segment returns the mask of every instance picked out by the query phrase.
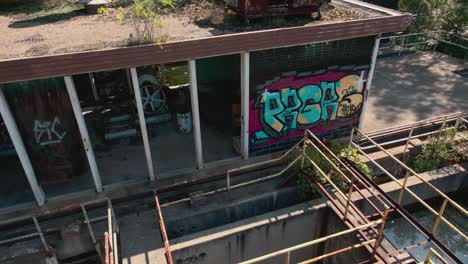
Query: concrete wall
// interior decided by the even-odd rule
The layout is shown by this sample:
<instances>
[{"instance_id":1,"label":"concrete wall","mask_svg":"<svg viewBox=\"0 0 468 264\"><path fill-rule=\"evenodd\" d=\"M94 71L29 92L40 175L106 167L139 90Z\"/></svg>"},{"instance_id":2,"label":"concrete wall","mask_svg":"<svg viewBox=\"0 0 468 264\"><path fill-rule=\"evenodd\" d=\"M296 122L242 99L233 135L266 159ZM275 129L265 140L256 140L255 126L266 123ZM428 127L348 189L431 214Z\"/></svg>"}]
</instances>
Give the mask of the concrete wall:
<instances>
[{"instance_id":1,"label":"concrete wall","mask_svg":"<svg viewBox=\"0 0 468 264\"><path fill-rule=\"evenodd\" d=\"M445 193L453 193L468 188L468 183L467 170L462 166L457 164L432 171L418 174L424 179L429 182L441 191ZM417 195L424 200L427 200L438 197L439 195L415 176L408 177L407 187ZM379 186L396 201L401 191L401 186L394 182L388 182ZM362 199L360 195L354 192L352 198L358 205L365 214L370 214L375 212L368 203ZM418 203L410 194L406 193L402 200L402 206L409 206ZM363 189L363 193L367 195L374 204L378 206L380 204Z\"/></svg>"},{"instance_id":2,"label":"concrete wall","mask_svg":"<svg viewBox=\"0 0 468 264\"><path fill-rule=\"evenodd\" d=\"M291 47L250 52L249 140L250 146L249 150L251 155L262 155L288 148L302 137L304 129L309 129L314 133L322 137L335 138L349 135L352 126L358 126L363 103L367 78L371 61L372 49L374 41L372 36L352 39Z\"/></svg>"},{"instance_id":3,"label":"concrete wall","mask_svg":"<svg viewBox=\"0 0 468 264\"><path fill-rule=\"evenodd\" d=\"M170 239L177 238L212 228L224 225L270 212L295 205L303 202L298 199L297 187L290 187L279 189L274 188L279 182L273 181L237 189L227 192L211 196L198 200L193 200L189 203L172 205L163 209L168 234Z\"/></svg>"},{"instance_id":4,"label":"concrete wall","mask_svg":"<svg viewBox=\"0 0 468 264\"><path fill-rule=\"evenodd\" d=\"M236 263L309 241L343 230L345 227L341 221L327 205L321 199L314 202L304 203L299 205L238 222L171 241L171 247L174 260L176 264L203 264ZM291 256L291 263L295 263L318 255L338 249L357 242L357 240L352 234L338 239L296 251ZM366 259L369 255L367 251L361 248L334 258L328 259L326 263L357 263ZM284 255L260 263L284 263Z\"/></svg>"}]
</instances>

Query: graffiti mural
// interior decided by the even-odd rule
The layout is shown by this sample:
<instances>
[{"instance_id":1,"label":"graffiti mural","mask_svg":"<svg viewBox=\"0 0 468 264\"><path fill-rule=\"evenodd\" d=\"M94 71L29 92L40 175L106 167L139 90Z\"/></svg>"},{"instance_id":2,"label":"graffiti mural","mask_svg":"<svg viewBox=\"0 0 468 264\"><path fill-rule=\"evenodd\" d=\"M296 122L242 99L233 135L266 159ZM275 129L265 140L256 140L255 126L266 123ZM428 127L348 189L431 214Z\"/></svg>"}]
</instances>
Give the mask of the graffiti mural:
<instances>
[{"instance_id":1,"label":"graffiti mural","mask_svg":"<svg viewBox=\"0 0 468 264\"><path fill-rule=\"evenodd\" d=\"M250 138L252 143L274 143L283 139L300 136L305 129L317 129L322 133L350 123L356 123L361 110L364 97L364 89L368 71L363 70L343 71L328 70L319 74L286 76L269 82L258 90L257 97L250 101Z\"/></svg>"}]
</instances>

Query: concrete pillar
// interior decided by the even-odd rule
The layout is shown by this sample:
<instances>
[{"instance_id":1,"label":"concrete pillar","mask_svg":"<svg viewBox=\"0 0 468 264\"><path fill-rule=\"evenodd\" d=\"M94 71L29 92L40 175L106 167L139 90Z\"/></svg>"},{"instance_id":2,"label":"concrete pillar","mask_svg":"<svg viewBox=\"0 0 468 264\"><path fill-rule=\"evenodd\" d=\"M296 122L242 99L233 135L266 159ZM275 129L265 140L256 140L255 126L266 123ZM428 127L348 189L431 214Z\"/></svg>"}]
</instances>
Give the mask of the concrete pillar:
<instances>
[{"instance_id":1,"label":"concrete pillar","mask_svg":"<svg viewBox=\"0 0 468 264\"><path fill-rule=\"evenodd\" d=\"M250 57L248 52L244 53L241 53L241 151L243 159L249 159L249 84L250 78L249 80L250 70Z\"/></svg>"},{"instance_id":2,"label":"concrete pillar","mask_svg":"<svg viewBox=\"0 0 468 264\"><path fill-rule=\"evenodd\" d=\"M190 90L192 111L193 127L195 142L196 159L197 167L199 169L204 167L202 144L200 124L199 110L198 97L197 83L196 70L196 60L189 60L188 64L189 66Z\"/></svg>"},{"instance_id":3,"label":"concrete pillar","mask_svg":"<svg viewBox=\"0 0 468 264\"><path fill-rule=\"evenodd\" d=\"M41 187L38 182L30 160L25 147L24 143L20 134L16 123L7 102L2 89L0 87L0 113L4 121L9 134L24 170L28 181L31 187L34 196L38 204L38 205L42 206L45 202L45 195Z\"/></svg>"},{"instance_id":4,"label":"concrete pillar","mask_svg":"<svg viewBox=\"0 0 468 264\"><path fill-rule=\"evenodd\" d=\"M73 110L78 126L81 135L84 148L88 161L97 192L102 192L102 184L100 176L95 157L85 121L83 117L81 106L77 95L75 86L73 80L71 76L64 76L65 83ZM94 79L91 80L94 82Z\"/></svg>"},{"instance_id":5,"label":"concrete pillar","mask_svg":"<svg viewBox=\"0 0 468 264\"><path fill-rule=\"evenodd\" d=\"M142 134L143 141L146 159L147 165L148 174L151 181L155 180L154 170L153 165L148 136L145 117L144 114L141 95L138 77L137 72L135 68L130 69L133 87L134 91L135 99L137 107L140 127Z\"/></svg>"},{"instance_id":6,"label":"concrete pillar","mask_svg":"<svg viewBox=\"0 0 468 264\"><path fill-rule=\"evenodd\" d=\"M374 74L379 47L380 46L381 34L379 34L375 37L374 44L371 60L371 64L368 76L366 83L365 91L361 113L359 121L359 129L362 129L364 118L366 112L367 104L367 100L371 87Z\"/></svg>"}]
</instances>

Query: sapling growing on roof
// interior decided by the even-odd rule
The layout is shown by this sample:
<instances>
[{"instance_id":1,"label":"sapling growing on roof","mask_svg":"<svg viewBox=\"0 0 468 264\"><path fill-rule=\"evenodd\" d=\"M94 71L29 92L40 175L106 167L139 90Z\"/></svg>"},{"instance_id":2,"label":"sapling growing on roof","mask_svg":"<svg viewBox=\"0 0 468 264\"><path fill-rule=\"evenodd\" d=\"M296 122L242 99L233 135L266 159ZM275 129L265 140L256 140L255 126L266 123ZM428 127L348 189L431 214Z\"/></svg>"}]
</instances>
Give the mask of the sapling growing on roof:
<instances>
[{"instance_id":1,"label":"sapling growing on roof","mask_svg":"<svg viewBox=\"0 0 468 264\"><path fill-rule=\"evenodd\" d=\"M132 5L130 5L126 11L120 6L118 17L121 23L128 18L132 25L135 35L131 34L129 41L130 44L135 44L156 43L160 44L164 41L164 37L160 36L156 37L156 31L163 29L163 22L162 20L163 16L175 9L174 1L170 0L134 0Z\"/></svg>"}]
</instances>

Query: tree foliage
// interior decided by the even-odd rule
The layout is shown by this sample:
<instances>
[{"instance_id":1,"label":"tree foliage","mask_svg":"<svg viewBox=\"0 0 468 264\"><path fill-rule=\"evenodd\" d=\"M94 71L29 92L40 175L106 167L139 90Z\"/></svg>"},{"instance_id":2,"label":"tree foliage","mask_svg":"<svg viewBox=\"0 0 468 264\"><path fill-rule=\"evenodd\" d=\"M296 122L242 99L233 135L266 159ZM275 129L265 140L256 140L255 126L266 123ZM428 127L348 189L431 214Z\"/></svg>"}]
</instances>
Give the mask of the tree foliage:
<instances>
[{"instance_id":1,"label":"tree foliage","mask_svg":"<svg viewBox=\"0 0 468 264\"><path fill-rule=\"evenodd\" d=\"M122 23L124 19L128 18L132 24L135 35L131 37L130 42L134 44L140 44L157 42L158 44L162 42L162 38L155 38L155 34L157 29L161 30L163 27L162 17L176 8L172 0L134 0L132 4L128 8L125 12L123 8L119 8L119 19Z\"/></svg>"},{"instance_id":2,"label":"tree foliage","mask_svg":"<svg viewBox=\"0 0 468 264\"><path fill-rule=\"evenodd\" d=\"M461 34L468 29L468 0L400 0L398 6L401 11L412 13L417 16L414 24L411 31L430 31L437 30L452 31Z\"/></svg>"}]
</instances>

